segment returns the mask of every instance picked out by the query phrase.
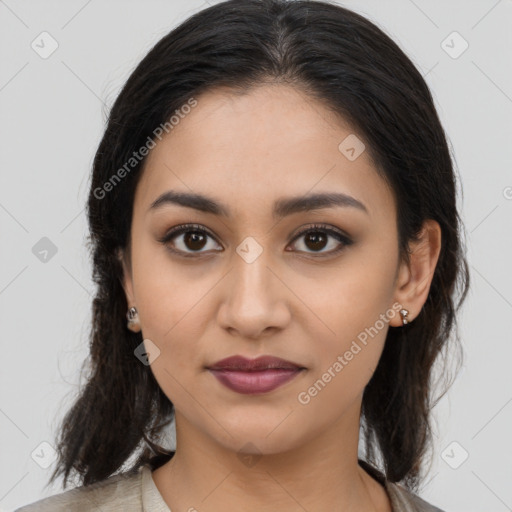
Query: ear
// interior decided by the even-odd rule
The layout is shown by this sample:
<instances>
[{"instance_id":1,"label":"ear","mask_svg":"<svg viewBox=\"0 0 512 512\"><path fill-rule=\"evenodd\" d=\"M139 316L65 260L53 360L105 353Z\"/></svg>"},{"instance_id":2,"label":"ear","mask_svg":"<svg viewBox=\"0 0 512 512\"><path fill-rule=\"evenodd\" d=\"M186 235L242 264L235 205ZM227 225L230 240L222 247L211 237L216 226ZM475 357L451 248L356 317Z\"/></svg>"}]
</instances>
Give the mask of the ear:
<instances>
[{"instance_id":1,"label":"ear","mask_svg":"<svg viewBox=\"0 0 512 512\"><path fill-rule=\"evenodd\" d=\"M409 262L401 262L396 282L395 299L402 307L409 311L407 321L413 321L418 316L428 296L435 269L437 264L441 248L441 229L437 221L428 218L424 223L420 232L419 240L409 243L410 253ZM397 313L390 321L390 325L397 327L402 326L401 316Z\"/></svg>"},{"instance_id":2,"label":"ear","mask_svg":"<svg viewBox=\"0 0 512 512\"><path fill-rule=\"evenodd\" d=\"M133 285L131 268L131 264L125 253L122 249L118 249L116 253L118 259L121 263L123 276L122 275L121 283L125 292L127 303L129 307L135 304L134 296L133 291Z\"/></svg>"}]
</instances>

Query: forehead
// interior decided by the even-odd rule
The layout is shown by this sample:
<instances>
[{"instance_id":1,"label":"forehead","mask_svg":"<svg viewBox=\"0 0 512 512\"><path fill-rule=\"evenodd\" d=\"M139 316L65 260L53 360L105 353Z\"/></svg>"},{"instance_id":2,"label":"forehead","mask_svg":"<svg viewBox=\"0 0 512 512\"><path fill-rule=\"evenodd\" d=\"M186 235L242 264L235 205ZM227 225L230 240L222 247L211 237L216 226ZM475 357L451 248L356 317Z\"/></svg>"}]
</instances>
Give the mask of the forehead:
<instances>
[{"instance_id":1,"label":"forehead","mask_svg":"<svg viewBox=\"0 0 512 512\"><path fill-rule=\"evenodd\" d=\"M371 217L394 206L392 194L376 170L366 150L352 162L340 151L339 146L348 136L355 136L349 125L328 109L300 90L284 85L262 85L242 94L226 89L215 89L196 97L197 103L149 153L136 195L136 206L147 210L156 197L167 190L202 193L219 198L238 214L244 215L244 207L270 205L279 197L329 191L349 194L367 205Z\"/></svg>"}]
</instances>

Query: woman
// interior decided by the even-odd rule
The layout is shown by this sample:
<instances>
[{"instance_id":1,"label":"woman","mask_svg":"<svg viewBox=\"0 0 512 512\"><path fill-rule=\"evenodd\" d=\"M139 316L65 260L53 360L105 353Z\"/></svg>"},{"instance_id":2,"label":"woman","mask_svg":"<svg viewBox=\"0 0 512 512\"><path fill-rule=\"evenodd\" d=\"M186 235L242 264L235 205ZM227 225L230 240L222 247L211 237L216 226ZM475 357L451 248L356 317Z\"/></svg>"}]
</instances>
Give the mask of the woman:
<instances>
[{"instance_id":1,"label":"woman","mask_svg":"<svg viewBox=\"0 0 512 512\"><path fill-rule=\"evenodd\" d=\"M445 136L428 89L419 72L393 41L367 19L334 4L314 1L228 0L195 14L158 42L133 72L116 101L95 158L88 207L96 293L91 334L91 372L86 385L63 421L58 447L59 459L51 479L78 474L80 486L18 510L276 511L440 511L417 495L431 438L432 365L446 347L469 283L456 202L455 177ZM177 448L171 451L162 444L174 418ZM364 441L365 455L359 458L359 442Z\"/></svg>"}]
</instances>

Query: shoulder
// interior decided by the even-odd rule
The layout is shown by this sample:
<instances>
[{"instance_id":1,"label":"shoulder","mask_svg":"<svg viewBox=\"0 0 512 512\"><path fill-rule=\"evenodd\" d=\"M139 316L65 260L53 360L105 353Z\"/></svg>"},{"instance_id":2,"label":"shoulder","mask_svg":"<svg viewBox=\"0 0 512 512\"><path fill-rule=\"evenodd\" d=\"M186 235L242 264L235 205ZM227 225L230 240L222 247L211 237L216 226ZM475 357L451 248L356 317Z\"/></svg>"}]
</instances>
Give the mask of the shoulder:
<instances>
[{"instance_id":1,"label":"shoulder","mask_svg":"<svg viewBox=\"0 0 512 512\"><path fill-rule=\"evenodd\" d=\"M141 468L138 470L114 475L106 479L87 486L81 486L53 496L48 497L17 509L13 512L77 512L81 511L124 512L140 511L142 507L142 491Z\"/></svg>"},{"instance_id":2,"label":"shoulder","mask_svg":"<svg viewBox=\"0 0 512 512\"><path fill-rule=\"evenodd\" d=\"M371 464L362 459L358 459L359 465L386 489L392 508L392 512L446 512L429 503L418 496L401 485L387 480L383 473Z\"/></svg>"},{"instance_id":3,"label":"shoulder","mask_svg":"<svg viewBox=\"0 0 512 512\"><path fill-rule=\"evenodd\" d=\"M386 481L385 486L391 501L393 512L444 512L443 510L429 503L400 485Z\"/></svg>"}]
</instances>

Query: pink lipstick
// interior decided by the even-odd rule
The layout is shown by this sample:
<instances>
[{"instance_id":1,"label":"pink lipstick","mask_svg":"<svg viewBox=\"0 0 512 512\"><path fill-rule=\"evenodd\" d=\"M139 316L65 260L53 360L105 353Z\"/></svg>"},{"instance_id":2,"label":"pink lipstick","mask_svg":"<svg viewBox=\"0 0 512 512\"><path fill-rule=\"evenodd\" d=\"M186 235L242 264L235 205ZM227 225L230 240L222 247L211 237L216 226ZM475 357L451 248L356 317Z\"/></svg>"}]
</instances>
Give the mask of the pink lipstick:
<instances>
[{"instance_id":1,"label":"pink lipstick","mask_svg":"<svg viewBox=\"0 0 512 512\"><path fill-rule=\"evenodd\" d=\"M271 356L261 356L256 359L248 359L242 356L233 356L222 360L207 368L220 382L233 391L243 394L256 394L269 392L275 389L296 377L305 368L295 363Z\"/></svg>"}]
</instances>

